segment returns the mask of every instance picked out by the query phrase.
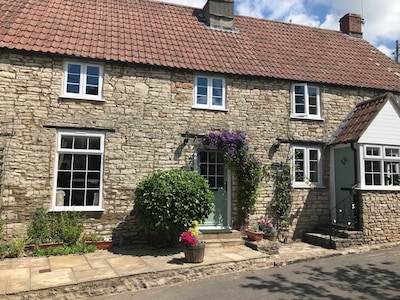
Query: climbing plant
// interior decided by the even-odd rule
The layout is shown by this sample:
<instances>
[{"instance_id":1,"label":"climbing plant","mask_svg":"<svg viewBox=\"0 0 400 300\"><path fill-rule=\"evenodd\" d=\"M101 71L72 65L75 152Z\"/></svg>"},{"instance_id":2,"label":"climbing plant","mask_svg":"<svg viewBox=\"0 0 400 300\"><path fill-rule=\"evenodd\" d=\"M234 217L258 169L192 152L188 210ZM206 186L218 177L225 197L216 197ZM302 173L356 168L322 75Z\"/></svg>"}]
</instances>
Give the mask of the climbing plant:
<instances>
[{"instance_id":1,"label":"climbing plant","mask_svg":"<svg viewBox=\"0 0 400 300\"><path fill-rule=\"evenodd\" d=\"M262 165L250 150L246 137L246 133L242 131L233 132L229 131L223 131L219 133L212 132L205 135L200 141L200 145L205 147L212 146L223 152L226 160L228 164L236 174L238 183L239 222L243 224L248 214L255 204L257 199L257 191L264 173L264 169Z\"/></svg>"},{"instance_id":2,"label":"climbing plant","mask_svg":"<svg viewBox=\"0 0 400 300\"><path fill-rule=\"evenodd\" d=\"M273 206L278 219L279 224L284 223L288 224L291 205L292 203L292 181L290 171L290 167L289 163L282 163L278 165L271 168L271 175L274 181L274 196L272 202L272 206Z\"/></svg>"}]
</instances>

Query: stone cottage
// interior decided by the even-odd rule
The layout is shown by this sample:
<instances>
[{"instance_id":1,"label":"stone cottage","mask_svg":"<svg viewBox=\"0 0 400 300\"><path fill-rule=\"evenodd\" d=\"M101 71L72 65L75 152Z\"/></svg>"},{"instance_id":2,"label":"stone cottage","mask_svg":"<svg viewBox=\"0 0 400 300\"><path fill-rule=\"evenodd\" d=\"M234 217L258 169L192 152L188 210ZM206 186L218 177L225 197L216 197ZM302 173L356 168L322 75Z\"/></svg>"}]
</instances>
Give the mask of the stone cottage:
<instances>
[{"instance_id":1,"label":"stone cottage","mask_svg":"<svg viewBox=\"0 0 400 300\"><path fill-rule=\"evenodd\" d=\"M347 14L340 21L340 31L336 31L234 15L234 0L208 0L203 10L146 0L59 0L0 0L0 138L2 158L0 203L7 236L23 231L33 210L42 204L51 212L71 210L84 212L86 230L103 235L114 235L122 244L143 242L142 231L132 215L135 185L153 171L176 168L195 168L200 162L209 172L203 173L218 196L225 216L217 223L209 223L205 229L238 229L235 175L212 149L199 161L196 157L197 137L216 131L244 131L256 157L266 166L288 161L292 164L293 182L293 201L290 217L290 239L297 239L320 224L328 224L337 219L336 172L345 172L331 166L356 161L366 164L354 170L354 178L345 183L346 188L363 190L359 210L362 216L356 226L366 234L373 236L379 233L371 229L377 217L382 232L390 232L378 241L400 240L398 209L400 187L393 177L398 174L398 162L388 163L381 155L382 171L390 180L390 184L369 185L366 178L374 177L367 165L377 148L396 162L400 145L398 138L380 140L376 149L373 138L360 143L360 137L341 140L339 130L348 116L359 103L390 92L391 118L381 117L386 129L399 124L395 97L400 94L400 66L362 39L361 15ZM273 182L267 178L262 183L252 218L270 213L270 205L274 191ZM380 127L374 127L375 133L379 135ZM397 132L391 129L392 138ZM381 220L390 214L386 222Z\"/></svg>"}]
</instances>

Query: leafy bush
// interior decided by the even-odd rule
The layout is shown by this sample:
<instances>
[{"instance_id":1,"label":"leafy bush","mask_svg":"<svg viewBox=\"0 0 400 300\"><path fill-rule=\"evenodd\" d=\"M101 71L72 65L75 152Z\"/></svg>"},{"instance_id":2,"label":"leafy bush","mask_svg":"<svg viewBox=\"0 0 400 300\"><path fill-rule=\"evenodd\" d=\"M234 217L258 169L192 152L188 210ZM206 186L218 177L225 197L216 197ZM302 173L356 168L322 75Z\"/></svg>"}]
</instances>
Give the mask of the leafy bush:
<instances>
[{"instance_id":1,"label":"leafy bush","mask_svg":"<svg viewBox=\"0 0 400 300\"><path fill-rule=\"evenodd\" d=\"M78 244L70 245L64 245L56 247L45 248L41 248L38 246L35 247L32 253L33 256L56 256L74 254L81 254L94 252L96 250L96 246L94 245L87 245L84 243L76 243Z\"/></svg>"},{"instance_id":2,"label":"leafy bush","mask_svg":"<svg viewBox=\"0 0 400 300\"><path fill-rule=\"evenodd\" d=\"M190 226L194 220L202 222L212 211L214 198L213 194L210 190L207 182L201 175L191 171L179 169L173 169L175 170L159 171L151 174L139 183L135 192L135 203L134 212L138 222L143 224L150 229L156 229L175 232L181 232Z\"/></svg>"},{"instance_id":3,"label":"leafy bush","mask_svg":"<svg viewBox=\"0 0 400 300\"><path fill-rule=\"evenodd\" d=\"M27 232L29 237L35 243L65 242L65 244L72 245L77 243L83 231L83 221L78 212L49 213L42 207L37 208L31 216L31 220Z\"/></svg>"}]
</instances>

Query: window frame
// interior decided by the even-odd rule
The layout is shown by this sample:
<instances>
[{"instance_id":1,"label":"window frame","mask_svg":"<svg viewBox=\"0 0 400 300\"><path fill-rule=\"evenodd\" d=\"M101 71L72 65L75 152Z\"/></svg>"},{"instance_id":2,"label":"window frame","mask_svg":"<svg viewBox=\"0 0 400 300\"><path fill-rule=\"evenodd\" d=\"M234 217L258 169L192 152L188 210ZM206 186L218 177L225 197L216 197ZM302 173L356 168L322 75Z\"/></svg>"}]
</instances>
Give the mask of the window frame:
<instances>
[{"instance_id":1,"label":"window frame","mask_svg":"<svg viewBox=\"0 0 400 300\"><path fill-rule=\"evenodd\" d=\"M102 95L103 85L104 69L102 65L72 61L64 61L63 68L63 78L62 97L69 98L86 100L90 100L103 101ZM67 91L68 85L68 65L79 65L81 69L80 71L79 86L79 93L73 93ZM94 67L99 68L98 83L98 95L87 94L86 89L88 85L87 82L87 67Z\"/></svg>"},{"instance_id":2,"label":"window frame","mask_svg":"<svg viewBox=\"0 0 400 300\"><path fill-rule=\"evenodd\" d=\"M103 211L102 205L103 185L104 156L105 140L105 132L93 131L67 130L57 130L56 145L56 152L54 166L53 200L53 211ZM59 167L59 161L61 153L62 154L100 155L100 170L98 170L99 176L99 184L98 188L94 188L92 189L87 186L88 180L86 177L85 187L75 188L80 190L84 189L85 199L88 191L98 189L98 201L97 205L86 205L82 206L72 205L67 206L63 205L57 205L57 191L69 189L71 192L74 188L72 186L73 182L71 179L70 188L57 187L58 179L58 174L61 169ZM88 137L100 138L100 149L83 149L61 148L61 141L63 137L81 137L90 138ZM86 168L78 171L85 172L85 176L90 171L88 168L88 162L86 162ZM71 176L78 170L71 166Z\"/></svg>"},{"instance_id":3,"label":"window frame","mask_svg":"<svg viewBox=\"0 0 400 300\"><path fill-rule=\"evenodd\" d=\"M321 102L321 95L319 86L306 83L293 83L291 87L290 98L291 96L291 117L296 118L307 119L322 120L321 109L322 111ZM296 113L296 87L301 85L304 89L304 113ZM310 114L310 102L309 89L314 88L316 89L316 106L317 114Z\"/></svg>"},{"instance_id":4,"label":"window frame","mask_svg":"<svg viewBox=\"0 0 400 300\"><path fill-rule=\"evenodd\" d=\"M399 181L400 175L400 146L391 145L362 144L364 145L360 145L360 154L361 189L386 190L400 190L400 185L393 185L393 177L397 175ZM372 170L367 172L366 167L366 162L375 163L379 163L379 170L377 171ZM379 184L374 184L378 180L374 180L373 176L371 180L368 180L371 184L367 184L367 178L367 174L371 174L372 177L375 173L379 175ZM387 169L388 163L392 166L397 166L397 170L393 172L392 170L388 172ZM390 155L386 155L386 150L398 152L397 156ZM378 154L371 153L370 149L372 148L378 150ZM392 183L387 184L389 179Z\"/></svg>"},{"instance_id":5,"label":"window frame","mask_svg":"<svg viewBox=\"0 0 400 300\"><path fill-rule=\"evenodd\" d=\"M194 80L194 97L193 108L205 109L212 110L221 110L225 111L226 109L226 82L224 77L213 76L205 75L195 75ZM199 104L198 101L198 96L200 95L198 91L199 86L198 85L198 79L200 78L207 79L207 103L205 104ZM214 80L222 80L221 95L222 104L220 105L216 105L212 104L214 87L212 83L213 81Z\"/></svg>"},{"instance_id":6,"label":"window frame","mask_svg":"<svg viewBox=\"0 0 400 300\"><path fill-rule=\"evenodd\" d=\"M322 151L321 147L317 146L296 145L292 145L291 147L292 167L291 165L292 177L292 186L295 188L309 188L322 187L322 171L323 173L322 166ZM300 150L304 151L303 166L303 181L296 181L296 156L295 154L296 150ZM310 152L313 151L317 151L317 181L310 181L311 176L310 175L312 171L311 169Z\"/></svg>"}]
</instances>

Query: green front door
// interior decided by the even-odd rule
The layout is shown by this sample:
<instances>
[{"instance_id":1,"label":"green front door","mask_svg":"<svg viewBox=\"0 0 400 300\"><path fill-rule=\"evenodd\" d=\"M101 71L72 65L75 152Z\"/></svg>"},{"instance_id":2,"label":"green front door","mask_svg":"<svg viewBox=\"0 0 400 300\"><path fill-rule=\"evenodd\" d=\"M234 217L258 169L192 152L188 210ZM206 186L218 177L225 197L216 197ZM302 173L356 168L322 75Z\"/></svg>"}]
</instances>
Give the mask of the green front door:
<instances>
[{"instance_id":1,"label":"green front door","mask_svg":"<svg viewBox=\"0 0 400 300\"><path fill-rule=\"evenodd\" d=\"M355 182L354 160L353 151L350 147L345 148L338 148L334 150L335 176L335 207L334 207L336 218L335 216L334 222L338 225L346 227L354 227L355 219L355 206L352 187Z\"/></svg>"},{"instance_id":2,"label":"green front door","mask_svg":"<svg viewBox=\"0 0 400 300\"><path fill-rule=\"evenodd\" d=\"M208 150L199 153L197 157L199 171L202 176L207 179L210 189L214 194L214 211L212 212L201 226L203 229L208 228L212 229L215 228L228 228L229 224L229 215L228 194L227 169L224 160L224 156L222 152L215 150Z\"/></svg>"}]
</instances>

